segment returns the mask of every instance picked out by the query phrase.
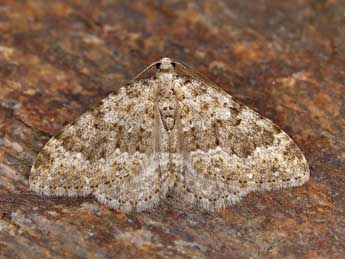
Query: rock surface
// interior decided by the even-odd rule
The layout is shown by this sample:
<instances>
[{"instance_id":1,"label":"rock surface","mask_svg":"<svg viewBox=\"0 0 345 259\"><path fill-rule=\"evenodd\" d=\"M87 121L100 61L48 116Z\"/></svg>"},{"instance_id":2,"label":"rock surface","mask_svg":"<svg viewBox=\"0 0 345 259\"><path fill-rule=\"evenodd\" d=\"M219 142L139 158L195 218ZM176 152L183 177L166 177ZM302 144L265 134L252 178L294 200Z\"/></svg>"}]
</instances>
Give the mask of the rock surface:
<instances>
[{"instance_id":1,"label":"rock surface","mask_svg":"<svg viewBox=\"0 0 345 259\"><path fill-rule=\"evenodd\" d=\"M3 0L0 4L0 258L345 258L345 79L345 6L343 0L313 1L302 0L282 1L267 0L251 1L66 1L21 1ZM293 137L305 154L311 167L311 180L304 186L292 189L250 194L240 204L216 213L208 213L184 206L173 200L145 213L124 214L108 209L89 198L69 199L40 197L28 190L28 179L30 168L37 154L49 137L92 105L133 77L147 65L163 56L168 56L186 63L205 74L234 96L274 121Z\"/></svg>"}]
</instances>

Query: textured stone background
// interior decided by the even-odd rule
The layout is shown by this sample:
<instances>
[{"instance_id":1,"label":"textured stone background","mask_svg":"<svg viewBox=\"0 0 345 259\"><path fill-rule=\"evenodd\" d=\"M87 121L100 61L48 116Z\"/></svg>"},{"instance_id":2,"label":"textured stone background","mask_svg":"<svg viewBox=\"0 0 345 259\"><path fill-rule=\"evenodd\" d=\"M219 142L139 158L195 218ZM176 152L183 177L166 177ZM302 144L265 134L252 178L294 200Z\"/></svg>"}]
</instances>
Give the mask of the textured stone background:
<instances>
[{"instance_id":1,"label":"textured stone background","mask_svg":"<svg viewBox=\"0 0 345 259\"><path fill-rule=\"evenodd\" d=\"M77 1L28 1L0 0L0 258L204 258L345 258L345 252L345 56L345 2L341 0L239 1ZM256 109L279 125L294 138L305 154L311 166L311 180L304 186L292 189L250 194L239 204L218 213L207 213L183 206L172 200L149 212L128 215L107 209L91 199L63 199L40 197L28 190L28 179L30 167L43 144L66 123L72 120L90 106L133 77L147 65L163 56L168 56L182 61L207 75L234 96Z\"/></svg>"}]
</instances>

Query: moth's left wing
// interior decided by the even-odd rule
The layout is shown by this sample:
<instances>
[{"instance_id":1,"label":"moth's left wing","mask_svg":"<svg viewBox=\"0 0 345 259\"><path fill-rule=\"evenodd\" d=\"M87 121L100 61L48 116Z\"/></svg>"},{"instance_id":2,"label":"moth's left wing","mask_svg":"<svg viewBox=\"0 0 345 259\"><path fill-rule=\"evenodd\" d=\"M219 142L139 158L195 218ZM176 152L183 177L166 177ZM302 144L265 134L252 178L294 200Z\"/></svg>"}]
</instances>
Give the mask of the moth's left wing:
<instances>
[{"instance_id":1,"label":"moth's left wing","mask_svg":"<svg viewBox=\"0 0 345 259\"><path fill-rule=\"evenodd\" d=\"M56 136L50 139L48 143L43 147L32 168L30 178L30 188L40 194L59 196L80 196L92 194L100 201L110 207L126 211L147 209L154 205L164 196L168 189L168 183L164 174L166 170L162 164L164 160L160 153L158 136L157 113L155 107L155 84L154 79L143 80L131 82L127 87L121 88L118 94L112 94L105 98L100 105L82 115L73 123L67 126Z\"/></svg>"}]
</instances>

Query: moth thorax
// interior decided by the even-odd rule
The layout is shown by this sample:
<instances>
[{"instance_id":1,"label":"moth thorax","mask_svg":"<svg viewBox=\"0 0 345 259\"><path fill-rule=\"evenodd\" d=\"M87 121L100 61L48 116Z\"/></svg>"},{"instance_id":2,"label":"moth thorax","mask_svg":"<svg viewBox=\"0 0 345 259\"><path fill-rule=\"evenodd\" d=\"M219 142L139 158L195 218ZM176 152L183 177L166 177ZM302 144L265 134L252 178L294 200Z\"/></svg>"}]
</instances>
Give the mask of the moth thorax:
<instances>
[{"instance_id":1,"label":"moth thorax","mask_svg":"<svg viewBox=\"0 0 345 259\"><path fill-rule=\"evenodd\" d=\"M161 98L158 104L159 105L159 109L162 122L165 128L165 129L169 131L173 129L175 125L176 109L176 99L171 97L165 97Z\"/></svg>"},{"instance_id":2,"label":"moth thorax","mask_svg":"<svg viewBox=\"0 0 345 259\"><path fill-rule=\"evenodd\" d=\"M174 80L174 79L176 75L173 71L168 70L166 71L160 71L156 74L158 78L161 82L166 83L171 81Z\"/></svg>"}]
</instances>

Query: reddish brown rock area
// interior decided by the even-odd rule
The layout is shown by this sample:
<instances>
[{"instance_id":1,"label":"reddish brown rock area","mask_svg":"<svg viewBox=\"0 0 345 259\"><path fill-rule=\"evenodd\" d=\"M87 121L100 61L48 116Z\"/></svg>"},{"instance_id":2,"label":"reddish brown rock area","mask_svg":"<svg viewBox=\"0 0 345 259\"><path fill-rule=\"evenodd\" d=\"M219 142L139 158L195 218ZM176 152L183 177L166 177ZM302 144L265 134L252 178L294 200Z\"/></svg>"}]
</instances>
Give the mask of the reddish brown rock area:
<instances>
[{"instance_id":1,"label":"reddish brown rock area","mask_svg":"<svg viewBox=\"0 0 345 259\"><path fill-rule=\"evenodd\" d=\"M345 258L345 29L345 6L342 0L313 1L307 0L277 1L272 0L246 1L47 1L24 1L1 0L0 5L0 258ZM89 198L70 199L40 197L28 190L28 179L31 165L43 144L63 126L98 101L133 77L147 65L165 55L186 63L205 74L233 95L278 124L296 141L306 156L311 168L311 180L302 187L261 193L252 193L237 205L216 213L206 213L171 200L148 212L125 214L108 209Z\"/></svg>"}]
</instances>

